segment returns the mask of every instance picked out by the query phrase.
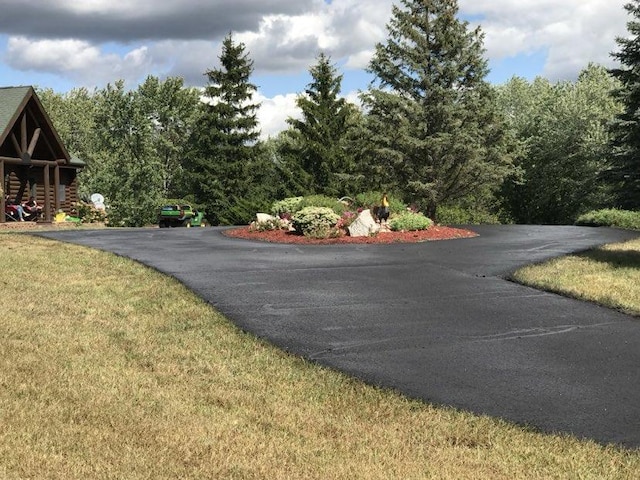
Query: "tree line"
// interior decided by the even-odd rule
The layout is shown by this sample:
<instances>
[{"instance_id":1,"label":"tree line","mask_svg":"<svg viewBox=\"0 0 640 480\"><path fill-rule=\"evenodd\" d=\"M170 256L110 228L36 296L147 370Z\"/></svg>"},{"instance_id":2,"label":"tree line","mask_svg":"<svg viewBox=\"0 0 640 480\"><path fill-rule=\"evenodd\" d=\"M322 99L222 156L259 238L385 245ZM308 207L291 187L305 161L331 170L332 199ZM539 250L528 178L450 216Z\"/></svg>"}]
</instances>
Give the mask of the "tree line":
<instances>
[{"instance_id":1,"label":"tree line","mask_svg":"<svg viewBox=\"0 0 640 480\"><path fill-rule=\"evenodd\" d=\"M618 40L620 68L609 71L600 65L587 65L576 81L552 83L540 77L532 81L515 77L499 87L488 83L482 31L459 19L457 0L402 0L393 8L386 41L377 45L368 69L375 79L356 106L340 96L342 76L330 57L321 52L310 69L311 81L295 100L302 116L288 119L288 128L273 138L261 140L254 98L257 88L250 82L254 67L248 51L229 34L223 41L219 67L206 72L207 86L202 90L186 87L180 77L161 80L151 75L135 90L126 90L122 80L93 91L81 88L62 95L46 89L38 92L68 150L87 164L80 178L81 193L102 192L109 205L112 225L137 226L154 222L158 206L169 199L185 199L205 209L212 224L247 224L258 211L267 211L274 200L301 195L317 194L341 197L368 191L387 191L435 219L452 211L501 222L564 224L589 210L607 207L638 208L640 204L640 124L635 115L639 105L640 0L635 0L624 7L634 19L627 24L632 37Z\"/></svg>"}]
</instances>

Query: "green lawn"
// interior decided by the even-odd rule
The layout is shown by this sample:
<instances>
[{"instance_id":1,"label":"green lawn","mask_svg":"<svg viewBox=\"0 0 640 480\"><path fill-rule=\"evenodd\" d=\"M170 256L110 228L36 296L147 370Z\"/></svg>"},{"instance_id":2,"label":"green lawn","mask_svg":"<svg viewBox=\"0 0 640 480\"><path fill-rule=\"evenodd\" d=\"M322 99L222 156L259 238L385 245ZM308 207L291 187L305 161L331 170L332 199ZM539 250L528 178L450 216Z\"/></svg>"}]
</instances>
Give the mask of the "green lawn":
<instances>
[{"instance_id":1,"label":"green lawn","mask_svg":"<svg viewBox=\"0 0 640 480\"><path fill-rule=\"evenodd\" d=\"M640 316L640 238L626 243L609 245L582 253L558 258L543 264L525 267L513 275L514 280L534 287L601 304L608 307L622 310L631 314Z\"/></svg>"},{"instance_id":2,"label":"green lawn","mask_svg":"<svg viewBox=\"0 0 640 480\"><path fill-rule=\"evenodd\" d=\"M13 233L0 233L0 292L2 303L0 339L0 478L93 479L204 479L401 479L636 479L640 470L640 453L563 436L544 435L497 420L428 405L363 383L284 353L242 332L177 282L139 265L107 253Z\"/></svg>"}]
</instances>

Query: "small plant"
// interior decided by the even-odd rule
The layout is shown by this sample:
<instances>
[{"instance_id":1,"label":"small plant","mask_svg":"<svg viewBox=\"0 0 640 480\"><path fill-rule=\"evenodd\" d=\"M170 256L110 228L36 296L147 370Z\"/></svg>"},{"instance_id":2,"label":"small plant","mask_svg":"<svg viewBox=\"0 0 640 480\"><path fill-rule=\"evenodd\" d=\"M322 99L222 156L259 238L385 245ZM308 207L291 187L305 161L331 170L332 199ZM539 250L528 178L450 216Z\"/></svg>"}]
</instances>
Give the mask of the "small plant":
<instances>
[{"instance_id":1,"label":"small plant","mask_svg":"<svg viewBox=\"0 0 640 480\"><path fill-rule=\"evenodd\" d=\"M279 218L275 217L273 218L259 222L253 222L250 226L250 230L258 232L271 231L279 230L287 228L287 222Z\"/></svg>"},{"instance_id":2,"label":"small plant","mask_svg":"<svg viewBox=\"0 0 640 480\"><path fill-rule=\"evenodd\" d=\"M433 226L433 221L422 214L410 211L406 211L389 219L389 228L393 231L407 231L426 230L432 226Z\"/></svg>"},{"instance_id":3,"label":"small plant","mask_svg":"<svg viewBox=\"0 0 640 480\"><path fill-rule=\"evenodd\" d=\"M81 219L81 223L105 223L107 219L106 211L102 209L98 209L91 203L80 201L73 204L73 208L77 217Z\"/></svg>"},{"instance_id":4,"label":"small plant","mask_svg":"<svg viewBox=\"0 0 640 480\"><path fill-rule=\"evenodd\" d=\"M614 209L603 209L601 210L592 211L582 215L576 220L575 224L583 226L608 226L636 230L640 230L640 212Z\"/></svg>"},{"instance_id":5,"label":"small plant","mask_svg":"<svg viewBox=\"0 0 640 480\"><path fill-rule=\"evenodd\" d=\"M271 214L277 217L283 218L286 216L290 216L299 210L300 210L303 197L291 197L280 200L273 203L271 210Z\"/></svg>"},{"instance_id":6,"label":"small plant","mask_svg":"<svg viewBox=\"0 0 640 480\"><path fill-rule=\"evenodd\" d=\"M292 218L292 224L297 233L310 237L317 238L326 238L335 235L337 225L341 217L330 208L326 207L306 207L295 213Z\"/></svg>"},{"instance_id":7,"label":"small plant","mask_svg":"<svg viewBox=\"0 0 640 480\"><path fill-rule=\"evenodd\" d=\"M355 221L358 216L358 213L356 213L349 211L345 211L341 216L336 226L337 228L342 229L346 229Z\"/></svg>"}]
</instances>

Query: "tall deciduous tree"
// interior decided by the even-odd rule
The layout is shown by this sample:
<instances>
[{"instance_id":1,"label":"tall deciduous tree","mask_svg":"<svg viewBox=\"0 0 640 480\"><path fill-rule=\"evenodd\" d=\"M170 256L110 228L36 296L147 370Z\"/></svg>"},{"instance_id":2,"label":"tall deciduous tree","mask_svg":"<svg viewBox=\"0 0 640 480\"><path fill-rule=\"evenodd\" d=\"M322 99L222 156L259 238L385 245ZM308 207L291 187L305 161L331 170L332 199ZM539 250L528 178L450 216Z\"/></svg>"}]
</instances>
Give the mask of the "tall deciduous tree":
<instances>
[{"instance_id":1,"label":"tall deciduous tree","mask_svg":"<svg viewBox=\"0 0 640 480\"><path fill-rule=\"evenodd\" d=\"M340 97L342 78L328 56L322 53L317 58L317 63L309 69L312 79L304 94L297 96L296 103L302 113L302 119L289 118L287 121L291 128L288 132L292 140L288 144L291 148L289 153L298 161L303 173L302 181L306 184L306 190L315 193L330 195L341 195L347 193L353 170L353 162L347 153L345 142L350 126L350 119L356 108Z\"/></svg>"},{"instance_id":2,"label":"tall deciduous tree","mask_svg":"<svg viewBox=\"0 0 640 480\"><path fill-rule=\"evenodd\" d=\"M153 76L149 76L138 88L136 95L143 113L143 120L151 125L151 146L155 156L161 164L162 184L162 195L167 198L184 196L179 183L183 174L183 165L199 104L199 92L193 88L185 88L183 78L170 77L163 81Z\"/></svg>"},{"instance_id":3,"label":"tall deciduous tree","mask_svg":"<svg viewBox=\"0 0 640 480\"><path fill-rule=\"evenodd\" d=\"M123 81L118 81L114 85L110 84L96 95L96 115L95 119L96 145L93 159L88 168L88 175L84 177L85 184L91 191L102 193L110 209L108 211L110 223L117 226L141 226L156 221L157 208L163 196L163 181L162 164L153 148L153 126L136 92L125 90Z\"/></svg>"},{"instance_id":4,"label":"tall deciduous tree","mask_svg":"<svg viewBox=\"0 0 640 480\"><path fill-rule=\"evenodd\" d=\"M619 207L634 209L640 208L640 118L637 114L640 110L640 0L633 0L624 7L632 18L626 25L630 36L626 38L620 37L616 39L620 49L611 55L621 63L620 67L610 70L611 74L621 82L622 86L615 93L616 97L624 104L624 110L616 119L612 126L613 140L612 144L613 150L612 163L607 177L613 184L617 192L618 202Z\"/></svg>"},{"instance_id":5,"label":"tall deciduous tree","mask_svg":"<svg viewBox=\"0 0 640 480\"><path fill-rule=\"evenodd\" d=\"M95 95L84 88L76 88L64 94L57 93L50 89L38 90L38 94L52 120L57 131L70 154L90 164L95 146L95 118L96 102Z\"/></svg>"},{"instance_id":6,"label":"tall deciduous tree","mask_svg":"<svg viewBox=\"0 0 640 480\"><path fill-rule=\"evenodd\" d=\"M610 199L608 186L600 179L601 172L606 168L609 138L607 125L620 110L620 106L610 94L616 83L603 67L590 65L580 73L577 82L562 82L554 84L545 79L537 78L531 83L516 77L498 89L498 103L503 109L521 145L516 162L520 174L506 182L504 188L505 205L511 213L513 220L519 223L543 223L560 224L573 223L579 214L606 205Z\"/></svg>"},{"instance_id":7,"label":"tall deciduous tree","mask_svg":"<svg viewBox=\"0 0 640 480\"><path fill-rule=\"evenodd\" d=\"M194 149L191 161L192 184L197 201L204 205L211 222L232 224L246 222L253 204L261 201L252 197L255 193L252 182L260 167L256 163L258 158L255 146L259 133L256 112L259 104L251 102L257 87L249 81L253 70L253 62L245 51L245 44L234 42L231 33L223 41L219 67L206 72L209 81L204 93L207 99L202 105L202 111L194 129L193 141Z\"/></svg>"},{"instance_id":8,"label":"tall deciduous tree","mask_svg":"<svg viewBox=\"0 0 640 480\"><path fill-rule=\"evenodd\" d=\"M457 19L458 7L456 0L400 0L400 6L394 6L386 43L378 45L368 70L375 75L378 88L371 91L362 98L369 110L369 122L371 133L371 148L372 177L385 188L403 192L406 200L419 203L433 217L438 204L454 201L472 195L487 195L497 188L511 168L510 147L501 116L495 108L491 88L485 80L488 70L483 56L482 35L479 29L470 31L467 23Z\"/></svg>"}]
</instances>

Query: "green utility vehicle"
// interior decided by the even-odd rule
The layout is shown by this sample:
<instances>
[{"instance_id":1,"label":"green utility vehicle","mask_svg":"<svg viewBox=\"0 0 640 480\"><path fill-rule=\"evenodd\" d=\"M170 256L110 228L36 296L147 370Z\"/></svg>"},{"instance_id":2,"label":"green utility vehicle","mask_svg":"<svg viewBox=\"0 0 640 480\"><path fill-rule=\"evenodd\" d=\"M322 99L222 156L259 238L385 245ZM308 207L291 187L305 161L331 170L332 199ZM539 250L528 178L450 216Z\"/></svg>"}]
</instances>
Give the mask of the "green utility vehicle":
<instances>
[{"instance_id":1,"label":"green utility vehicle","mask_svg":"<svg viewBox=\"0 0 640 480\"><path fill-rule=\"evenodd\" d=\"M160 210L158 217L158 223L160 228L173 227L194 227L198 226L205 227L204 213L193 208L189 205L165 205Z\"/></svg>"}]
</instances>

